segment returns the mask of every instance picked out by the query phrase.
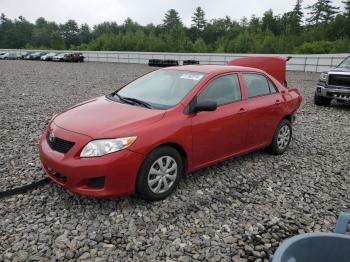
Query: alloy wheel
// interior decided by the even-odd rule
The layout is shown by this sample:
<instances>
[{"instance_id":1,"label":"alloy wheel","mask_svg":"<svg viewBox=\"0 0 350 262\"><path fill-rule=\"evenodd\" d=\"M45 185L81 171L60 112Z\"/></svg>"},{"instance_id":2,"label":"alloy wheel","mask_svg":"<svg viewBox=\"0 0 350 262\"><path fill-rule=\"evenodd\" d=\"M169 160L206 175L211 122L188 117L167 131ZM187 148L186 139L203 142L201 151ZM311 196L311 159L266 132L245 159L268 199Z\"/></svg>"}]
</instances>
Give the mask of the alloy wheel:
<instances>
[{"instance_id":1,"label":"alloy wheel","mask_svg":"<svg viewBox=\"0 0 350 262\"><path fill-rule=\"evenodd\" d=\"M291 130L289 126L287 125L283 125L280 129L277 138L277 145L280 150L284 150L288 145L290 140L291 134Z\"/></svg>"},{"instance_id":2,"label":"alloy wheel","mask_svg":"<svg viewBox=\"0 0 350 262\"><path fill-rule=\"evenodd\" d=\"M161 194L170 190L174 183L177 177L178 173L178 166L174 158L170 156L163 156L159 158L152 164L148 174L148 185L151 191L156 194Z\"/></svg>"}]
</instances>

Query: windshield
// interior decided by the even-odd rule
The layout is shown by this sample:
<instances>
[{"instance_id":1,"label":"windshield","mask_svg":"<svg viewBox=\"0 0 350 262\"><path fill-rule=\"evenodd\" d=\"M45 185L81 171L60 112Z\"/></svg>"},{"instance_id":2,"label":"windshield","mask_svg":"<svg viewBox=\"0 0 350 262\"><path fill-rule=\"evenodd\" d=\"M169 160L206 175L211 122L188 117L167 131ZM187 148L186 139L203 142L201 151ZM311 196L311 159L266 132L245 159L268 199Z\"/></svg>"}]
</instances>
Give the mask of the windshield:
<instances>
[{"instance_id":1,"label":"windshield","mask_svg":"<svg viewBox=\"0 0 350 262\"><path fill-rule=\"evenodd\" d=\"M350 67L350 56L347 58L342 62L340 64L338 67Z\"/></svg>"},{"instance_id":2,"label":"windshield","mask_svg":"<svg viewBox=\"0 0 350 262\"><path fill-rule=\"evenodd\" d=\"M130 83L117 92L117 95L122 98L130 98L139 100L147 103L154 108L163 109L167 109L176 105L196 86L203 77L205 73L175 70L157 70L142 77Z\"/></svg>"}]
</instances>

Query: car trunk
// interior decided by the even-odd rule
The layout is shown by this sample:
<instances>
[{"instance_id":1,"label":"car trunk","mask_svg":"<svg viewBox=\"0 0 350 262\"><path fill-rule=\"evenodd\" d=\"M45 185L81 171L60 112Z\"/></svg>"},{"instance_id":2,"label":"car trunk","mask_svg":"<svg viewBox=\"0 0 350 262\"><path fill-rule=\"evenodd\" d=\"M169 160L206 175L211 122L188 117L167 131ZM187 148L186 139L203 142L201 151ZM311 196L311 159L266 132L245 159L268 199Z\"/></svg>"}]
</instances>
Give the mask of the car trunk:
<instances>
[{"instance_id":1,"label":"car trunk","mask_svg":"<svg viewBox=\"0 0 350 262\"><path fill-rule=\"evenodd\" d=\"M273 77L281 83L286 86L287 86L286 75L286 63L292 58L290 57L267 56L251 56L247 57L237 58L228 62L228 65L241 66L256 68L264 71Z\"/></svg>"}]
</instances>

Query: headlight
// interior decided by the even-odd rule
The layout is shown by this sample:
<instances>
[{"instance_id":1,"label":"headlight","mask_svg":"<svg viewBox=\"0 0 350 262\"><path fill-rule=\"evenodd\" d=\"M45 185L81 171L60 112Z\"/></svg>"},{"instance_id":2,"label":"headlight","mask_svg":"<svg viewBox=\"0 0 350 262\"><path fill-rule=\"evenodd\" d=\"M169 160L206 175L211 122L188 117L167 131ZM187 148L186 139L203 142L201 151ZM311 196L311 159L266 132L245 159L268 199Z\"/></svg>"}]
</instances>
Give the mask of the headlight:
<instances>
[{"instance_id":1,"label":"headlight","mask_svg":"<svg viewBox=\"0 0 350 262\"><path fill-rule=\"evenodd\" d=\"M321 81L325 82L327 79L328 73L324 72L322 73L321 73L320 77L320 81Z\"/></svg>"},{"instance_id":2,"label":"headlight","mask_svg":"<svg viewBox=\"0 0 350 262\"><path fill-rule=\"evenodd\" d=\"M88 143L83 149L80 155L81 158L93 157L102 156L111 153L119 151L128 147L134 143L137 138L136 136L131 136L133 137L128 137L112 139L107 139L95 140Z\"/></svg>"}]
</instances>

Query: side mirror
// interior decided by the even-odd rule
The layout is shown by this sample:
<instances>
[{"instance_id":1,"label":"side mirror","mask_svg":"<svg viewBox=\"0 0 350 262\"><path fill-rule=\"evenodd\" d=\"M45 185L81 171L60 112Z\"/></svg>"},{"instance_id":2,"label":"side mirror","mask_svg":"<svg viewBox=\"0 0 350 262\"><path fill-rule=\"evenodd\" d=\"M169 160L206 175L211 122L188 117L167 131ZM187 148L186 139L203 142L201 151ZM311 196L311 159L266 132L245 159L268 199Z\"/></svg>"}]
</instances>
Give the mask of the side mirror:
<instances>
[{"instance_id":1,"label":"side mirror","mask_svg":"<svg viewBox=\"0 0 350 262\"><path fill-rule=\"evenodd\" d=\"M215 101L211 100L206 100L204 101L197 102L199 101L197 101L193 109L194 114L195 113L203 111L215 111L217 108L217 103Z\"/></svg>"}]
</instances>

